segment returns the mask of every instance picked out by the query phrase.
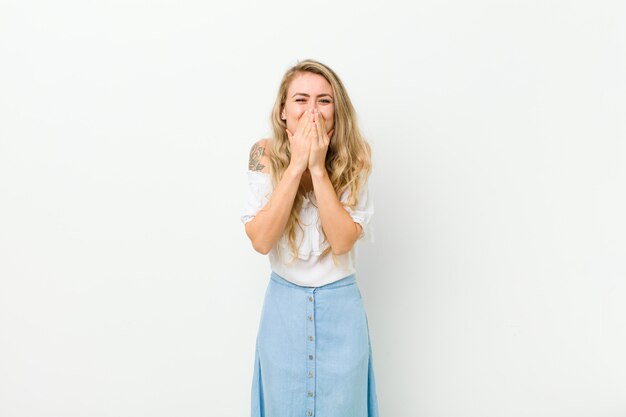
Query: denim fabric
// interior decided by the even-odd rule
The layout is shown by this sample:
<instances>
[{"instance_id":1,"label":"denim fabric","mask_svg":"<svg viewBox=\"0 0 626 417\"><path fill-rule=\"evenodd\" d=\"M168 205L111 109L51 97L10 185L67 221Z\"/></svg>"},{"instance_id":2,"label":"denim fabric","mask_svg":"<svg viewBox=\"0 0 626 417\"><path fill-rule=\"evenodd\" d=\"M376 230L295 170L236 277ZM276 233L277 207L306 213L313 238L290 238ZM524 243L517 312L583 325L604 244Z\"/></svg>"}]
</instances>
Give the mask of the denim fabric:
<instances>
[{"instance_id":1,"label":"denim fabric","mask_svg":"<svg viewBox=\"0 0 626 417\"><path fill-rule=\"evenodd\" d=\"M370 339L367 318L354 274L320 287L305 287L292 283L272 271L265 295L257 337L252 387L251 417L378 417L378 409Z\"/></svg>"}]
</instances>

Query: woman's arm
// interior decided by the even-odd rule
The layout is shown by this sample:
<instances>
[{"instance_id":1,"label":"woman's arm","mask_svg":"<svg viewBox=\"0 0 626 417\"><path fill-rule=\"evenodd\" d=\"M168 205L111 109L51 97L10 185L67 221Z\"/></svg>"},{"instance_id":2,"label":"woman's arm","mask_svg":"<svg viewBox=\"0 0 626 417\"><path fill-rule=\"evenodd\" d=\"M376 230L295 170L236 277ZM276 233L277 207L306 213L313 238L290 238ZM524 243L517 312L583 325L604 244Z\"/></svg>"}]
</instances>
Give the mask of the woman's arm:
<instances>
[{"instance_id":1,"label":"woman's arm","mask_svg":"<svg viewBox=\"0 0 626 417\"><path fill-rule=\"evenodd\" d=\"M255 250L263 254L268 254L283 232L289 217L302 176L302 172L290 165L286 170L278 184L273 191L267 204L256 214L254 218L245 224L245 230ZM269 158L263 154L268 141L262 140L254 144L251 150L249 165L250 169L268 173L269 163Z\"/></svg>"},{"instance_id":2,"label":"woman's arm","mask_svg":"<svg viewBox=\"0 0 626 417\"><path fill-rule=\"evenodd\" d=\"M341 255L350 251L361 233L363 227L358 223L354 222L352 218L340 202L330 180L326 169L317 170L311 171L311 175L316 199L320 215L323 230L334 254Z\"/></svg>"}]
</instances>

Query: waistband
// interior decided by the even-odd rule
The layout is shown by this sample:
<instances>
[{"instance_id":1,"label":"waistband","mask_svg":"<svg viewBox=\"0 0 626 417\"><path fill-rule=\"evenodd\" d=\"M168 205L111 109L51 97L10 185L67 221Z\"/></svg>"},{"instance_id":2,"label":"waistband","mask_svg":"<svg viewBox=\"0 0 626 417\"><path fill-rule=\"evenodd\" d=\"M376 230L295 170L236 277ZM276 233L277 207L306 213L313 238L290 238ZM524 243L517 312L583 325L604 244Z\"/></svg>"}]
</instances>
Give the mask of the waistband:
<instances>
[{"instance_id":1,"label":"waistband","mask_svg":"<svg viewBox=\"0 0 626 417\"><path fill-rule=\"evenodd\" d=\"M333 289L356 284L356 274L354 273L338 280L322 286L316 287L301 286L290 281L277 274L275 271L272 271L270 277L274 282L294 288L307 290L308 289L318 290L329 289Z\"/></svg>"}]
</instances>

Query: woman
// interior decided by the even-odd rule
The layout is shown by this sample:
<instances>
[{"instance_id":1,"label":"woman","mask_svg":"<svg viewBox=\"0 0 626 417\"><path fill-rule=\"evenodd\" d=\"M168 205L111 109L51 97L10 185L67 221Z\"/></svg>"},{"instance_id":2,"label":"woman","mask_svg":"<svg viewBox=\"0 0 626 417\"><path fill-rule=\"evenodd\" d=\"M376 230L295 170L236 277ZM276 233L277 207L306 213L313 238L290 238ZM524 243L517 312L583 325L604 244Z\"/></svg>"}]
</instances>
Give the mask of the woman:
<instances>
[{"instance_id":1,"label":"woman","mask_svg":"<svg viewBox=\"0 0 626 417\"><path fill-rule=\"evenodd\" d=\"M356 240L373 240L373 230L368 224L373 212L373 200L368 194L367 180L371 169L371 150L357 127L355 111L341 81L330 68L314 60L305 60L290 68L283 77L272 112L273 138L258 141L251 148L248 172L249 198L241 218L254 249L269 256L272 271L265 295L257 339L252 387L252 417L281 417L305 416L330 417L370 417L379 416L368 324L355 274Z\"/></svg>"}]
</instances>

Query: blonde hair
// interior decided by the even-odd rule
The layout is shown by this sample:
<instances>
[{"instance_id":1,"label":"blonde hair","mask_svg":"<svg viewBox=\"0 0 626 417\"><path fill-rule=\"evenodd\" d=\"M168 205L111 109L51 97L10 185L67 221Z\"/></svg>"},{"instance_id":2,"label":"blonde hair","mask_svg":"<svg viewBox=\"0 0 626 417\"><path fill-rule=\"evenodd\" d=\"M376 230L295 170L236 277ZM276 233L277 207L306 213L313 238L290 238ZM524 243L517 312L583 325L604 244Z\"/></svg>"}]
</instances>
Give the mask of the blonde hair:
<instances>
[{"instance_id":1,"label":"blonde hair","mask_svg":"<svg viewBox=\"0 0 626 417\"><path fill-rule=\"evenodd\" d=\"M348 187L352 188L345 204L353 210L358 203L358 194L372 170L370 145L364 139L357 125L357 114L342 82L333 70L318 61L308 59L299 62L287 70L281 81L271 115L273 138L267 154L270 161L270 167L273 186L276 187L290 163L290 144L286 131L286 121L281 119L281 113L285 105L288 88L295 75L306 72L320 75L326 79L332 87L334 98L334 132L327 151L325 165L334 189L339 197ZM290 246L294 254L298 253L295 237L295 227L302 227L299 214L303 202L304 192L303 188L299 186L284 233L288 236ZM322 258L331 253L330 245L320 254ZM325 232L320 228L321 235L326 239ZM337 258L332 253L335 264Z\"/></svg>"}]
</instances>

